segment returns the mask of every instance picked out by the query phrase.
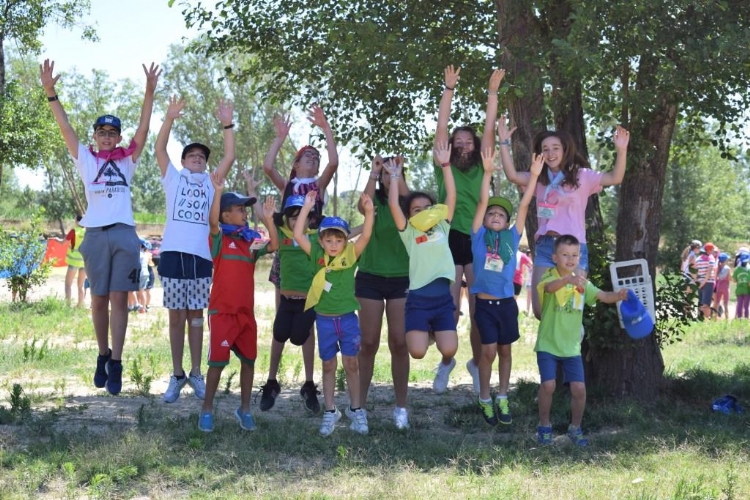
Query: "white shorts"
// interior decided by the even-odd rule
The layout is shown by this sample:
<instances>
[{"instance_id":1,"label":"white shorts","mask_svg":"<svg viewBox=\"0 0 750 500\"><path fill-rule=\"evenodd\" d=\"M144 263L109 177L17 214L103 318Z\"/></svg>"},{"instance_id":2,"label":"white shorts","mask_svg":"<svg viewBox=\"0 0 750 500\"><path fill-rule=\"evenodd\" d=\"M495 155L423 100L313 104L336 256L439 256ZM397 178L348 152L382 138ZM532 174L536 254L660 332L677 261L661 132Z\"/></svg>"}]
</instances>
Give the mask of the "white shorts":
<instances>
[{"instance_id":1,"label":"white shorts","mask_svg":"<svg viewBox=\"0 0 750 500\"><path fill-rule=\"evenodd\" d=\"M163 306L168 309L173 310L201 310L207 308L209 300L211 283L212 279L210 278L179 279L162 277L161 279L163 290Z\"/></svg>"}]
</instances>

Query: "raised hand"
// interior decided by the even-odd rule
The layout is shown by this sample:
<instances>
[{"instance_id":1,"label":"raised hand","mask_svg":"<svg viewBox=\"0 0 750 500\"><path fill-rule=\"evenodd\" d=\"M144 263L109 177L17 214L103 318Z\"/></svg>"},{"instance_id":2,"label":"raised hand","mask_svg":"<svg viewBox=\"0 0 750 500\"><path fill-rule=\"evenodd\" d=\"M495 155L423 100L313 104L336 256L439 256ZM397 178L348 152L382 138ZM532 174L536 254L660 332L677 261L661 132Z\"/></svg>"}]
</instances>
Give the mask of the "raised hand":
<instances>
[{"instance_id":1,"label":"raised hand","mask_svg":"<svg viewBox=\"0 0 750 500\"><path fill-rule=\"evenodd\" d=\"M615 131L613 140L616 150L621 151L626 150L629 142L629 131L620 126L617 126Z\"/></svg>"},{"instance_id":2,"label":"raised hand","mask_svg":"<svg viewBox=\"0 0 750 500\"><path fill-rule=\"evenodd\" d=\"M440 165L450 163L451 147L449 142L435 143L434 154L435 158Z\"/></svg>"},{"instance_id":3,"label":"raised hand","mask_svg":"<svg viewBox=\"0 0 750 500\"><path fill-rule=\"evenodd\" d=\"M317 192L315 191L310 191L306 194L303 208L308 208L308 210L312 210L314 207L317 200Z\"/></svg>"},{"instance_id":4,"label":"raised hand","mask_svg":"<svg viewBox=\"0 0 750 500\"><path fill-rule=\"evenodd\" d=\"M389 175L397 177L401 175L401 172L403 168L403 159L399 160L400 156L395 158L392 158L387 161L383 163L383 168L387 171Z\"/></svg>"},{"instance_id":5,"label":"raised hand","mask_svg":"<svg viewBox=\"0 0 750 500\"><path fill-rule=\"evenodd\" d=\"M262 181L255 178L255 172L259 169L246 169L241 172L246 182L247 189L248 193L254 195L258 187Z\"/></svg>"},{"instance_id":6,"label":"raised hand","mask_svg":"<svg viewBox=\"0 0 750 500\"><path fill-rule=\"evenodd\" d=\"M501 143L507 141L509 141L512 135L515 131L517 127L514 127L511 129L508 128L508 121L507 116L502 116L497 122L497 127L498 139Z\"/></svg>"},{"instance_id":7,"label":"raised hand","mask_svg":"<svg viewBox=\"0 0 750 500\"><path fill-rule=\"evenodd\" d=\"M225 186L225 179L222 177L220 177L217 171L215 171L210 173L210 179L213 186L216 192L222 192Z\"/></svg>"},{"instance_id":8,"label":"raised hand","mask_svg":"<svg viewBox=\"0 0 750 500\"><path fill-rule=\"evenodd\" d=\"M182 112L186 105L184 98L175 96L171 96L169 99L169 102L166 113L166 117L174 120L183 116Z\"/></svg>"},{"instance_id":9,"label":"raised hand","mask_svg":"<svg viewBox=\"0 0 750 500\"><path fill-rule=\"evenodd\" d=\"M371 176L377 177L380 173L383 168L384 164L383 159L381 155L377 154L372 160L371 171Z\"/></svg>"},{"instance_id":10,"label":"raised hand","mask_svg":"<svg viewBox=\"0 0 750 500\"><path fill-rule=\"evenodd\" d=\"M481 150L481 157L482 159L484 172L492 173L497 170L496 157L496 151L494 147L489 147Z\"/></svg>"},{"instance_id":11,"label":"raised hand","mask_svg":"<svg viewBox=\"0 0 750 500\"><path fill-rule=\"evenodd\" d=\"M156 88L159 76L161 75L162 71L159 66L152 62L149 68L146 68L145 64L142 65L146 78L146 87L148 91L153 92Z\"/></svg>"},{"instance_id":12,"label":"raised hand","mask_svg":"<svg viewBox=\"0 0 750 500\"><path fill-rule=\"evenodd\" d=\"M360 197L360 205L363 209L366 214L374 214L374 206L372 200L369 195L363 192Z\"/></svg>"},{"instance_id":13,"label":"raised hand","mask_svg":"<svg viewBox=\"0 0 750 500\"><path fill-rule=\"evenodd\" d=\"M455 88L460 78L460 68L455 68L455 70L453 65L450 65L445 68L444 73L444 80L445 86L451 89Z\"/></svg>"},{"instance_id":14,"label":"raised hand","mask_svg":"<svg viewBox=\"0 0 750 500\"><path fill-rule=\"evenodd\" d=\"M323 110L318 104L314 104L308 112L308 120L314 125L324 130L330 126L327 121Z\"/></svg>"},{"instance_id":15,"label":"raised hand","mask_svg":"<svg viewBox=\"0 0 750 500\"><path fill-rule=\"evenodd\" d=\"M532 154L532 163L530 167L530 172L532 176L537 177L540 175L544 164L545 158L543 154Z\"/></svg>"},{"instance_id":16,"label":"raised hand","mask_svg":"<svg viewBox=\"0 0 750 500\"><path fill-rule=\"evenodd\" d=\"M233 104L230 100L219 99L217 102L217 108L215 112L216 118L221 122L222 126L227 126L233 124Z\"/></svg>"},{"instance_id":17,"label":"raised hand","mask_svg":"<svg viewBox=\"0 0 750 500\"><path fill-rule=\"evenodd\" d=\"M505 69L494 69L489 81L488 88L488 92L493 93L497 93L500 85L505 75Z\"/></svg>"},{"instance_id":18,"label":"raised hand","mask_svg":"<svg viewBox=\"0 0 750 500\"><path fill-rule=\"evenodd\" d=\"M288 136L291 128L291 120L289 115L278 115L278 114L274 116L273 123L274 128L276 133L276 137L284 139Z\"/></svg>"},{"instance_id":19,"label":"raised hand","mask_svg":"<svg viewBox=\"0 0 750 500\"><path fill-rule=\"evenodd\" d=\"M264 220L271 216L275 211L276 205L274 196L267 196L263 204L255 204L255 212L259 219Z\"/></svg>"},{"instance_id":20,"label":"raised hand","mask_svg":"<svg viewBox=\"0 0 750 500\"><path fill-rule=\"evenodd\" d=\"M45 59L44 63L40 65L40 77L42 86L45 90L54 92L54 87L61 75L53 76L54 68L54 61L48 60L50 59Z\"/></svg>"}]
</instances>

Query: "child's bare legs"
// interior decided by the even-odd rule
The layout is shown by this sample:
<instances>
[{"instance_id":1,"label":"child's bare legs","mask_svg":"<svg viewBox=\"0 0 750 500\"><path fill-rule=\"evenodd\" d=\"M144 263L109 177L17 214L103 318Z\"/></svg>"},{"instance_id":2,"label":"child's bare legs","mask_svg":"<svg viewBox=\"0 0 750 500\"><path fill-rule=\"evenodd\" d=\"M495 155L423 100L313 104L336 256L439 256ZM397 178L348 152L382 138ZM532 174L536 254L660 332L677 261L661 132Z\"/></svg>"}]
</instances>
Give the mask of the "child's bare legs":
<instances>
[{"instance_id":1,"label":"child's bare legs","mask_svg":"<svg viewBox=\"0 0 750 500\"><path fill-rule=\"evenodd\" d=\"M552 399L556 385L556 383L554 379L542 382L539 388L538 393L539 421L539 425L543 427L551 427L550 414Z\"/></svg>"},{"instance_id":2,"label":"child's bare legs","mask_svg":"<svg viewBox=\"0 0 750 500\"><path fill-rule=\"evenodd\" d=\"M268 380L276 380L278 371L278 367L282 356L285 344L276 340L272 338L272 342L270 356L269 367Z\"/></svg>"},{"instance_id":3,"label":"child's bare legs","mask_svg":"<svg viewBox=\"0 0 750 500\"><path fill-rule=\"evenodd\" d=\"M479 367L480 385L480 391L479 395L480 399L485 400L490 399L490 382L492 365L497 355L497 344L482 344L482 356L480 359Z\"/></svg>"},{"instance_id":4,"label":"child's bare legs","mask_svg":"<svg viewBox=\"0 0 750 500\"><path fill-rule=\"evenodd\" d=\"M223 369L223 366L209 366L206 377L206 392L202 407L201 413L213 413L213 403L216 392L217 391ZM241 385L243 382L244 366L244 362L241 371ZM252 374L251 376L251 384L252 382ZM248 400L248 406L249 404L249 398Z\"/></svg>"},{"instance_id":5,"label":"child's bare legs","mask_svg":"<svg viewBox=\"0 0 750 500\"><path fill-rule=\"evenodd\" d=\"M385 303L381 300L376 300L357 297L361 307L358 315L359 317L361 334L360 349L358 356L359 360L360 385L363 404L366 403L368 394L372 379L374 368L375 357L379 349L381 334L382 320L385 309Z\"/></svg>"},{"instance_id":6,"label":"child's bare legs","mask_svg":"<svg viewBox=\"0 0 750 500\"><path fill-rule=\"evenodd\" d=\"M388 332L388 343L391 354L391 369L394 386L395 399L396 407L405 408L407 403L408 382L410 367L410 361L405 338L404 325L405 308L406 298L388 300L386 304L386 313ZM363 404L367 400L363 399Z\"/></svg>"},{"instance_id":7,"label":"child's bare legs","mask_svg":"<svg viewBox=\"0 0 750 500\"><path fill-rule=\"evenodd\" d=\"M570 382L571 400L571 425L580 428L585 407L586 399L586 390L584 382Z\"/></svg>"},{"instance_id":8,"label":"child's bare legs","mask_svg":"<svg viewBox=\"0 0 750 500\"><path fill-rule=\"evenodd\" d=\"M512 353L511 344L505 345L498 345L499 364L498 368L499 376L499 389L498 396L507 396L509 388L509 382L512 365Z\"/></svg>"},{"instance_id":9,"label":"child's bare legs","mask_svg":"<svg viewBox=\"0 0 750 500\"><path fill-rule=\"evenodd\" d=\"M250 401L254 379L254 365L243 362L241 364L240 378L241 396L241 405L240 409L242 414L250 413Z\"/></svg>"},{"instance_id":10,"label":"child's bare legs","mask_svg":"<svg viewBox=\"0 0 750 500\"><path fill-rule=\"evenodd\" d=\"M201 373L200 367L202 358L202 354L204 330L204 324L203 309L198 310L188 310L187 314L188 328L188 339L191 361L191 374L198 375ZM181 355L180 360L183 359Z\"/></svg>"},{"instance_id":11,"label":"child's bare legs","mask_svg":"<svg viewBox=\"0 0 750 500\"><path fill-rule=\"evenodd\" d=\"M78 271L77 288L78 288L77 293L78 302L77 303L77 307L83 307L84 303L85 295L85 288L86 274L84 268L80 268Z\"/></svg>"},{"instance_id":12,"label":"child's bare legs","mask_svg":"<svg viewBox=\"0 0 750 500\"><path fill-rule=\"evenodd\" d=\"M475 277L472 263L464 266L455 265L456 276L454 283L452 283L450 288L455 307L454 316L457 326L458 324L462 302L462 281L465 276L468 290L472 287ZM478 329L474 321L475 295L468 294L470 328L470 341L472 352L472 361L477 367L482 356L482 347L481 340Z\"/></svg>"},{"instance_id":13,"label":"child's bare legs","mask_svg":"<svg viewBox=\"0 0 750 500\"><path fill-rule=\"evenodd\" d=\"M200 364L202 356L203 338L203 310L169 310L169 326L170 342L173 365L173 372L176 377L185 374L183 368L184 341L185 335L185 326L186 320L188 325L188 338L191 361L191 373L195 375L200 375Z\"/></svg>"},{"instance_id":14,"label":"child's bare legs","mask_svg":"<svg viewBox=\"0 0 750 500\"><path fill-rule=\"evenodd\" d=\"M540 281L543 274L551 268L546 267L542 267L535 264L532 271L532 277L530 293L531 293L532 307L534 315L537 319L541 319L541 306L539 298L537 291L537 286Z\"/></svg>"},{"instance_id":15,"label":"child's bare legs","mask_svg":"<svg viewBox=\"0 0 750 500\"><path fill-rule=\"evenodd\" d=\"M313 381L314 377L315 344L316 344L314 327L311 327L309 336L305 343L302 346L302 352L306 381Z\"/></svg>"},{"instance_id":16,"label":"child's bare legs","mask_svg":"<svg viewBox=\"0 0 750 500\"><path fill-rule=\"evenodd\" d=\"M444 364L448 364L455 355L457 351L458 343L457 333L454 329L450 331L440 331L434 332L437 347L443 357L442 362Z\"/></svg>"},{"instance_id":17,"label":"child's bare legs","mask_svg":"<svg viewBox=\"0 0 750 500\"><path fill-rule=\"evenodd\" d=\"M323 361L323 391L325 407L326 411L333 411L335 406L334 402L335 382L337 366L337 359L335 355L331 359Z\"/></svg>"},{"instance_id":18,"label":"child's bare legs","mask_svg":"<svg viewBox=\"0 0 750 500\"><path fill-rule=\"evenodd\" d=\"M145 309L145 301L146 303L144 289L140 289L136 292L137 302L140 306L141 311L142 313Z\"/></svg>"},{"instance_id":19,"label":"child's bare legs","mask_svg":"<svg viewBox=\"0 0 750 500\"><path fill-rule=\"evenodd\" d=\"M361 408L360 375L358 361L358 356L350 356L342 355L342 362L344 367L350 399L350 408Z\"/></svg>"}]
</instances>

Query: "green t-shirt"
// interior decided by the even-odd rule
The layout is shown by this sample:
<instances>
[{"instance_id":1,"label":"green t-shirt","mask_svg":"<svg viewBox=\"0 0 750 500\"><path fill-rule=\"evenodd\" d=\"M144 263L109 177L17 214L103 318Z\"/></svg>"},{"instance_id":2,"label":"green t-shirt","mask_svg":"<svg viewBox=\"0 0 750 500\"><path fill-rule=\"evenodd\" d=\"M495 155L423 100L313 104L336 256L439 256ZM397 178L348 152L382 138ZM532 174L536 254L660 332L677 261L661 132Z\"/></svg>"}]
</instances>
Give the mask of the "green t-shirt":
<instances>
[{"instance_id":1,"label":"green t-shirt","mask_svg":"<svg viewBox=\"0 0 750 500\"><path fill-rule=\"evenodd\" d=\"M306 292L310 287L313 275L308 255L297 245L293 238L287 238L281 231L278 252L280 262L279 266L280 270L280 290ZM311 246L319 246L317 234L309 235Z\"/></svg>"},{"instance_id":2,"label":"green t-shirt","mask_svg":"<svg viewBox=\"0 0 750 500\"><path fill-rule=\"evenodd\" d=\"M750 269L742 266L738 266L733 273L733 279L735 280L736 284L735 292L737 296L742 295L750 295Z\"/></svg>"},{"instance_id":3,"label":"green t-shirt","mask_svg":"<svg viewBox=\"0 0 750 500\"><path fill-rule=\"evenodd\" d=\"M426 233L418 230L409 224L399 234L409 256L409 290L415 290L421 288L439 278L447 278L451 283L455 281L455 268L448 241L448 233L450 229L448 222L443 220Z\"/></svg>"},{"instance_id":4,"label":"green t-shirt","mask_svg":"<svg viewBox=\"0 0 750 500\"><path fill-rule=\"evenodd\" d=\"M387 203L383 203L375 196L372 200L376 211L376 215L374 220L372 236L365 250L360 257L358 264L360 271L383 277L407 277L409 273L409 257L404 246L401 242L398 231Z\"/></svg>"},{"instance_id":5,"label":"green t-shirt","mask_svg":"<svg viewBox=\"0 0 750 500\"><path fill-rule=\"evenodd\" d=\"M360 305L354 294L354 277L357 266L356 264L348 268L327 273L326 280L330 285L328 291L323 291L319 301L315 308L316 313L328 315L343 315L360 309ZM311 248L310 261L312 265L313 275L321 269L325 267L325 259L329 259L317 239L313 242L311 237ZM347 245L352 245L352 243L347 243Z\"/></svg>"},{"instance_id":6,"label":"green t-shirt","mask_svg":"<svg viewBox=\"0 0 750 500\"><path fill-rule=\"evenodd\" d=\"M472 225L478 203L484 172L481 165L477 165L463 171L453 166L450 167L455 181L457 198L453 218L450 226L451 228L467 235L471 234ZM438 186L438 198L440 203L444 203L446 198L446 192L442 170L442 167L435 166L435 173Z\"/></svg>"},{"instance_id":7,"label":"green t-shirt","mask_svg":"<svg viewBox=\"0 0 750 500\"><path fill-rule=\"evenodd\" d=\"M589 281L587 281L583 296L573 293L563 305L559 305L555 294L544 293L540 323L538 329L538 336L534 351L539 352L545 352L560 357L572 357L581 355L581 329L584 303L590 306L596 302L596 296L600 290ZM542 277L539 286L559 278L556 268L551 268ZM571 289L573 285L565 285Z\"/></svg>"}]
</instances>

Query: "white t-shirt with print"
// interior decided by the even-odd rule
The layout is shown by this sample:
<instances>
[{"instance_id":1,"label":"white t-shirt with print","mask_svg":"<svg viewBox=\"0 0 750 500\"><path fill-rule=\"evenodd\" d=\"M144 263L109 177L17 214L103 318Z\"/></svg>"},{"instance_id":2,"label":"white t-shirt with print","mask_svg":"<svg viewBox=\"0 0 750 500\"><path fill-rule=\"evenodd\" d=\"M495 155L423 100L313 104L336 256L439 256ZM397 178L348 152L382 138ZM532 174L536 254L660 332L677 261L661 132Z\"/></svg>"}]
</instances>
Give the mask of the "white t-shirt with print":
<instances>
[{"instance_id":1,"label":"white t-shirt with print","mask_svg":"<svg viewBox=\"0 0 750 500\"><path fill-rule=\"evenodd\" d=\"M192 254L208 260L212 260L208 239L209 233L209 213L214 194L214 189L207 172L195 174L186 169L177 170L175 166L170 162L161 181L166 193L166 223L161 247L161 251L175 251Z\"/></svg>"},{"instance_id":2,"label":"white t-shirt with print","mask_svg":"<svg viewBox=\"0 0 750 500\"><path fill-rule=\"evenodd\" d=\"M79 142L78 157L74 162L84 184L87 203L87 210L80 223L83 227L93 228L118 223L135 226L132 208L131 191L131 181L136 169L136 165L131 156L118 160L107 160L94 156L87 147Z\"/></svg>"}]
</instances>

